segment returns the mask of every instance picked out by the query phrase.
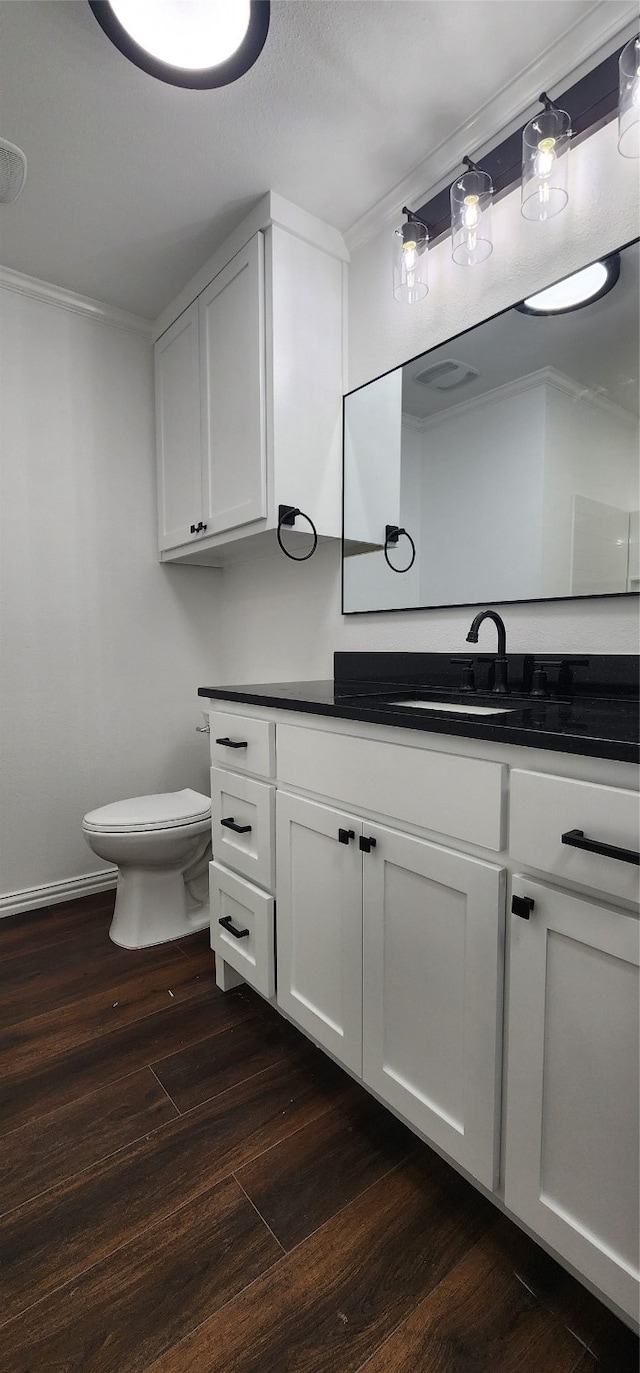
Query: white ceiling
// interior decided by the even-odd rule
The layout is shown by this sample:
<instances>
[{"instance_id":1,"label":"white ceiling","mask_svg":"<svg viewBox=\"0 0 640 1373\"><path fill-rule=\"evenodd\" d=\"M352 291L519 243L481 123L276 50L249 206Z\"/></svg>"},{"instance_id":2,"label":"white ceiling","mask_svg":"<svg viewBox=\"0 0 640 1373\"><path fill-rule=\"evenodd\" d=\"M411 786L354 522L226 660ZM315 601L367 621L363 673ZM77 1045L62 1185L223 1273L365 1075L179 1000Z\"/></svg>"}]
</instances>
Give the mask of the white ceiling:
<instances>
[{"instance_id":1,"label":"white ceiling","mask_svg":"<svg viewBox=\"0 0 640 1373\"><path fill-rule=\"evenodd\" d=\"M154 319L265 191L273 189L345 232L490 99L578 24L611 24L611 0L393 0L273 0L267 43L256 65L237 84L215 91L190 91L168 86L137 70L108 42L85 0L5 0L0 5L0 135L23 148L28 160L27 186L14 206L0 206L0 260L7 267Z\"/></svg>"}]
</instances>

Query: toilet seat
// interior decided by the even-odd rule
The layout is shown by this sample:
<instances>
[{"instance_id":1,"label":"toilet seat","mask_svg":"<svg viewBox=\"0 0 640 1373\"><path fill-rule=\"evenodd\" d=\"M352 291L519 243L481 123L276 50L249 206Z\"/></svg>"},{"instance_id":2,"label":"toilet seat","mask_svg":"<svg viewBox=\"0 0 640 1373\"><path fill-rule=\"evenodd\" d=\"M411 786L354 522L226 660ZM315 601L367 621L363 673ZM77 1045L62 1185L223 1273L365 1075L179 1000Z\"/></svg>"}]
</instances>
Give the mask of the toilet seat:
<instances>
[{"instance_id":1,"label":"toilet seat","mask_svg":"<svg viewBox=\"0 0 640 1373\"><path fill-rule=\"evenodd\" d=\"M130 798L100 807L87 813L83 822L83 830L96 833L140 833L186 826L199 823L210 818L211 810L210 798L188 788L180 791Z\"/></svg>"}]
</instances>

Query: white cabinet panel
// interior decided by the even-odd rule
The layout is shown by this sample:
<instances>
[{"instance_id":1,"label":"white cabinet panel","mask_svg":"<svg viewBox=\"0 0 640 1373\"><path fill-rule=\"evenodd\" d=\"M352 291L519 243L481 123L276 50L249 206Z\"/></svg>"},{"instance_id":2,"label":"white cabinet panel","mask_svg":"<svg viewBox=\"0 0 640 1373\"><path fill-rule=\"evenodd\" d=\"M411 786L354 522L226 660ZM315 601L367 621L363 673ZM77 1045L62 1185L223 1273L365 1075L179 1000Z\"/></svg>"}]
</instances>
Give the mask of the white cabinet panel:
<instances>
[{"instance_id":1,"label":"white cabinet panel","mask_svg":"<svg viewBox=\"0 0 640 1373\"><path fill-rule=\"evenodd\" d=\"M267 894L213 862L209 866L211 947L216 955L242 975L245 981L266 997L273 997L275 990L274 914L274 899Z\"/></svg>"},{"instance_id":2,"label":"white cabinet panel","mask_svg":"<svg viewBox=\"0 0 640 1373\"><path fill-rule=\"evenodd\" d=\"M520 877L514 879L514 894L534 898L529 921L513 917L511 955L505 1189L505 1202L523 1221L630 1314L637 1314L640 1218L638 1201L639 1139L639 927L637 919Z\"/></svg>"},{"instance_id":3,"label":"white cabinet panel","mask_svg":"<svg viewBox=\"0 0 640 1373\"><path fill-rule=\"evenodd\" d=\"M405 745L283 724L278 727L278 776L288 785L332 797L354 808L368 810L497 851L502 847L502 817L504 768L499 764Z\"/></svg>"},{"instance_id":4,"label":"white cabinet panel","mask_svg":"<svg viewBox=\"0 0 640 1373\"><path fill-rule=\"evenodd\" d=\"M364 835L376 838L376 846L363 860L364 902L363 963L363 1078L369 1086L490 1189L498 1183L499 1093L504 911L504 871L487 863L366 823Z\"/></svg>"},{"instance_id":5,"label":"white cabinet panel","mask_svg":"<svg viewBox=\"0 0 640 1373\"><path fill-rule=\"evenodd\" d=\"M225 531L266 516L265 328L264 321L264 244L262 234L257 234L215 279L199 299L203 459L203 517L209 534Z\"/></svg>"},{"instance_id":6,"label":"white cabinet panel","mask_svg":"<svg viewBox=\"0 0 640 1373\"><path fill-rule=\"evenodd\" d=\"M154 348L155 366L159 549L169 549L194 540L191 526L200 520L202 510L200 407L198 371L199 361L198 308L194 302L158 340Z\"/></svg>"},{"instance_id":7,"label":"white cabinet panel","mask_svg":"<svg viewBox=\"0 0 640 1373\"><path fill-rule=\"evenodd\" d=\"M215 858L267 889L273 887L273 861L275 806L275 788L264 783L220 769L212 768L210 774L211 788L212 843Z\"/></svg>"},{"instance_id":8,"label":"white cabinet panel","mask_svg":"<svg viewBox=\"0 0 640 1373\"><path fill-rule=\"evenodd\" d=\"M638 901L638 865L617 858L583 850L562 842L562 834L581 829L586 838L637 852L639 846L640 798L633 791L523 770L513 769L510 780L511 811L510 850L514 860L613 896Z\"/></svg>"},{"instance_id":9,"label":"white cabinet panel","mask_svg":"<svg viewBox=\"0 0 640 1373\"><path fill-rule=\"evenodd\" d=\"M277 927L278 955L277 1002L290 1017L350 1068L360 1074L362 1061L362 910L361 855L356 844L362 825L353 817L278 790L276 851L278 904ZM346 844L339 841L339 829L355 835Z\"/></svg>"}]
</instances>

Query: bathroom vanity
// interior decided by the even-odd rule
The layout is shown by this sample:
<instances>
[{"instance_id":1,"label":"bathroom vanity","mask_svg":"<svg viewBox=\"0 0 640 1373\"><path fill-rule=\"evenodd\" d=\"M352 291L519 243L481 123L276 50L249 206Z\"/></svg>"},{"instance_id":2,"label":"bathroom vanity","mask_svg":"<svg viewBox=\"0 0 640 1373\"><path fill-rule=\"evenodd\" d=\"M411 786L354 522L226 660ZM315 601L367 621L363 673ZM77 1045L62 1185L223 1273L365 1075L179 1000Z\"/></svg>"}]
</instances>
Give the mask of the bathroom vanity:
<instances>
[{"instance_id":1,"label":"bathroom vanity","mask_svg":"<svg viewBox=\"0 0 640 1373\"><path fill-rule=\"evenodd\" d=\"M334 682L199 689L210 702L211 780L214 861L210 869L211 941L222 988L248 982L527 1229L632 1324L638 1313L638 808L637 663L625 658L548 665L549 696L532 696L532 660L508 655L512 694L499 699L489 688L490 662L477 693L458 693L460 668L445 655L337 654Z\"/></svg>"}]
</instances>

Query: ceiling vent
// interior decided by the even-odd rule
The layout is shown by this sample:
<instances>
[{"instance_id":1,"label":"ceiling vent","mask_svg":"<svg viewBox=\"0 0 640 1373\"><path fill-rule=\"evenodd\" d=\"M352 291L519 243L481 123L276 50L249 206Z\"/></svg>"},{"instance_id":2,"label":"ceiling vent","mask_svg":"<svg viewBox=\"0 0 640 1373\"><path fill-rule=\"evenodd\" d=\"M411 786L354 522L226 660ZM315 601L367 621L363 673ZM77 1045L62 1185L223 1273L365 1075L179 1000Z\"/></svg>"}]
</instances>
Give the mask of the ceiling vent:
<instances>
[{"instance_id":1,"label":"ceiling vent","mask_svg":"<svg viewBox=\"0 0 640 1373\"><path fill-rule=\"evenodd\" d=\"M0 203L13 203L19 196L24 186L26 178L27 162L24 154L18 147L0 137Z\"/></svg>"},{"instance_id":2,"label":"ceiling vent","mask_svg":"<svg viewBox=\"0 0 640 1373\"><path fill-rule=\"evenodd\" d=\"M415 382L443 391L455 388L479 376L479 371L468 365L453 359L449 359L434 364L418 373L414 378Z\"/></svg>"}]
</instances>

